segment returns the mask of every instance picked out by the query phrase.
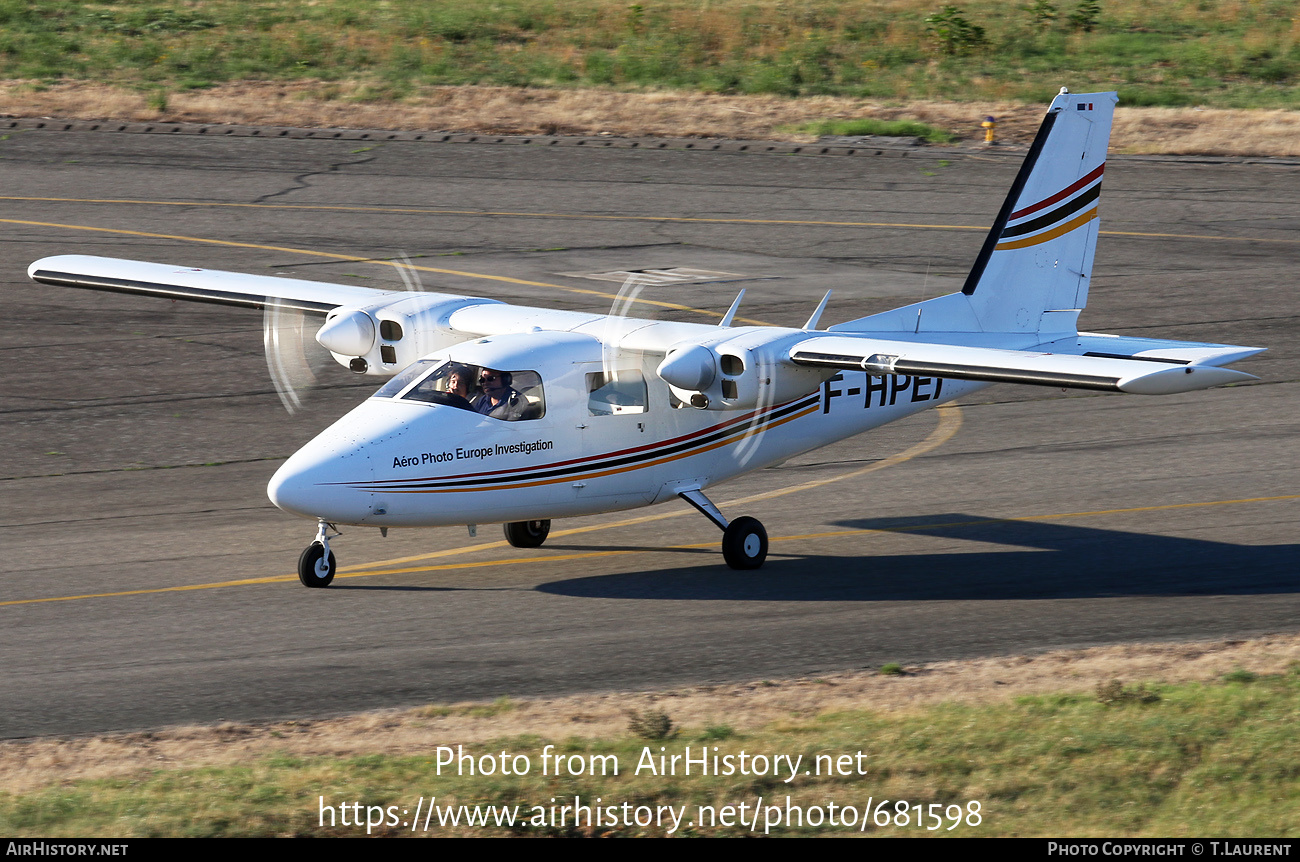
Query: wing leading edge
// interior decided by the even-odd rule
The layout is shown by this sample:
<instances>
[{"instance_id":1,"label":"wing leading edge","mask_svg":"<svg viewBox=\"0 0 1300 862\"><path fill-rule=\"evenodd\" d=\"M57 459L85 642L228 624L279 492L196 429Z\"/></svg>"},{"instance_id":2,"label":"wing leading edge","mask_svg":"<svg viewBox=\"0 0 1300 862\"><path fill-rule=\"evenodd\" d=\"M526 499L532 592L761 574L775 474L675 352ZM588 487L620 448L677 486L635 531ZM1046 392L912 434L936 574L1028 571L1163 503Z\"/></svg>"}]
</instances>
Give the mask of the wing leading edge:
<instances>
[{"instance_id":1,"label":"wing leading edge","mask_svg":"<svg viewBox=\"0 0 1300 862\"><path fill-rule=\"evenodd\" d=\"M83 255L63 255L40 259L29 266L28 274L34 281L54 285L261 309L271 300L282 307L323 315L340 306L366 304L394 292L365 287L266 276L252 275Z\"/></svg>"}]
</instances>

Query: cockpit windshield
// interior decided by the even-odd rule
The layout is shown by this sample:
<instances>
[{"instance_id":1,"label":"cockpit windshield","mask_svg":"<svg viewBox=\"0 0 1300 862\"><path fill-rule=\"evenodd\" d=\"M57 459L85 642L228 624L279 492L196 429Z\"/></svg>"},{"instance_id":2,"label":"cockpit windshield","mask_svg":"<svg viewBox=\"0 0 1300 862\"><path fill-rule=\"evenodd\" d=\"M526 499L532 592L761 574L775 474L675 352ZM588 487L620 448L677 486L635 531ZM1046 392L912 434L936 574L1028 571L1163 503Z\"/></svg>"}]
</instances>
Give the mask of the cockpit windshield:
<instances>
[{"instance_id":1,"label":"cockpit windshield","mask_svg":"<svg viewBox=\"0 0 1300 862\"><path fill-rule=\"evenodd\" d=\"M423 359L412 364L386 382L372 397L390 398L397 395L413 381L444 361L435 359Z\"/></svg>"},{"instance_id":2,"label":"cockpit windshield","mask_svg":"<svg viewBox=\"0 0 1300 862\"><path fill-rule=\"evenodd\" d=\"M525 421L541 418L545 413L545 402L540 375L534 371L506 371L469 365L452 361L422 360L396 376L377 392L375 397L393 397L401 394L401 399L455 407L504 421Z\"/></svg>"}]
</instances>

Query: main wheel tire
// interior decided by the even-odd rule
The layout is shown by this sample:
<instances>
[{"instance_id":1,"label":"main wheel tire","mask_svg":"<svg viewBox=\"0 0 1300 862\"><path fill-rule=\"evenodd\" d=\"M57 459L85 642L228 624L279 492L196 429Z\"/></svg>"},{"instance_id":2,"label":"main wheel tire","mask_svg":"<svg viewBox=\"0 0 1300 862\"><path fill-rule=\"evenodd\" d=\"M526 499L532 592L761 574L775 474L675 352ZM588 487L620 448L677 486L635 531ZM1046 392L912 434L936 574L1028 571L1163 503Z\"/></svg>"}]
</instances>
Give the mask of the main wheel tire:
<instances>
[{"instance_id":1,"label":"main wheel tire","mask_svg":"<svg viewBox=\"0 0 1300 862\"><path fill-rule=\"evenodd\" d=\"M748 570L760 568L765 560L768 550L768 539L764 527L757 519L750 517L741 517L731 521L724 533L722 547L725 561L731 569Z\"/></svg>"},{"instance_id":2,"label":"main wheel tire","mask_svg":"<svg viewBox=\"0 0 1300 862\"><path fill-rule=\"evenodd\" d=\"M326 560L323 545L314 542L305 549L300 557L298 565L298 573L300 581L304 586L311 588L321 588L326 587L333 581L336 571L336 561L334 552L330 551Z\"/></svg>"},{"instance_id":3,"label":"main wheel tire","mask_svg":"<svg viewBox=\"0 0 1300 862\"><path fill-rule=\"evenodd\" d=\"M540 547L548 536L551 524L551 520L533 520L527 521L504 523L503 528L506 539L513 546L519 548L533 548Z\"/></svg>"}]
</instances>

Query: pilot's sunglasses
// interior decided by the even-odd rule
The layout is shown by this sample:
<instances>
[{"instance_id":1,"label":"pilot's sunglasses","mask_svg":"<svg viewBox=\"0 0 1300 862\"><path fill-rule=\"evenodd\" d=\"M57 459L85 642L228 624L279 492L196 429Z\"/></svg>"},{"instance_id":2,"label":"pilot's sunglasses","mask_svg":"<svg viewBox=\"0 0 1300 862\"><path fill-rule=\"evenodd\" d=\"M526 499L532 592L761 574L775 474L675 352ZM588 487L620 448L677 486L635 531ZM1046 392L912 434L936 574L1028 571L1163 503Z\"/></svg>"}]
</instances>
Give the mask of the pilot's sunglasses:
<instances>
[{"instance_id":1,"label":"pilot's sunglasses","mask_svg":"<svg viewBox=\"0 0 1300 862\"><path fill-rule=\"evenodd\" d=\"M485 375L480 376L480 382L491 382L500 379L499 375Z\"/></svg>"}]
</instances>

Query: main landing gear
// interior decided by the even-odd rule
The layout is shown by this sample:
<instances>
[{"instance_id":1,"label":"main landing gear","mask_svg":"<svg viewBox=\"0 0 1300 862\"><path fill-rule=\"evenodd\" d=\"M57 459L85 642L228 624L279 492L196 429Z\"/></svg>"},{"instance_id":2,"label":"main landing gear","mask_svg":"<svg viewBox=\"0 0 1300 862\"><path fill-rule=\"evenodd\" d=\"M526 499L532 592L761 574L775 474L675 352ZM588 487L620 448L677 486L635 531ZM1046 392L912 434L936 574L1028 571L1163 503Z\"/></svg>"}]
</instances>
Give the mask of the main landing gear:
<instances>
[{"instance_id":1,"label":"main landing gear","mask_svg":"<svg viewBox=\"0 0 1300 862\"><path fill-rule=\"evenodd\" d=\"M740 570L751 570L760 568L764 563L768 550L768 538L763 525L755 518L743 516L729 522L700 490L680 491L679 496L703 514L723 531L722 547L724 558L730 568Z\"/></svg>"},{"instance_id":2,"label":"main landing gear","mask_svg":"<svg viewBox=\"0 0 1300 862\"><path fill-rule=\"evenodd\" d=\"M308 588L326 588L333 580L337 570L335 555L329 548L329 539L341 535L332 525L321 519L318 523L318 532L315 540L301 554L298 565L298 575L301 583Z\"/></svg>"},{"instance_id":3,"label":"main landing gear","mask_svg":"<svg viewBox=\"0 0 1300 862\"><path fill-rule=\"evenodd\" d=\"M551 525L551 520L532 520L526 521L504 523L503 528L505 537L509 544L517 548L533 548L540 547L547 538Z\"/></svg>"},{"instance_id":4,"label":"main landing gear","mask_svg":"<svg viewBox=\"0 0 1300 862\"><path fill-rule=\"evenodd\" d=\"M764 564L768 550L768 538L763 525L755 518L743 516L729 522L700 490L680 491L679 496L707 517L723 531L722 550L726 564L734 570L757 570ZM336 557L329 547L329 540L342 534L331 524L319 519L316 538L301 554L298 565L299 581L308 588L322 588L331 585L337 571ZM551 526L550 519L504 523L503 529L506 540L516 548L539 548L548 537Z\"/></svg>"}]
</instances>

